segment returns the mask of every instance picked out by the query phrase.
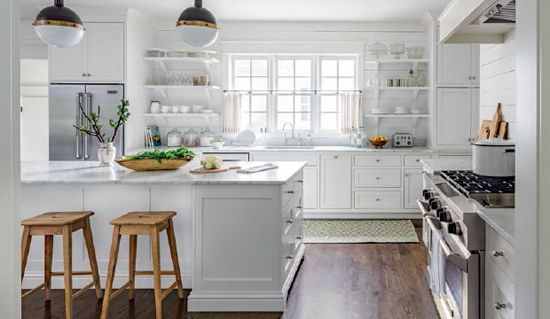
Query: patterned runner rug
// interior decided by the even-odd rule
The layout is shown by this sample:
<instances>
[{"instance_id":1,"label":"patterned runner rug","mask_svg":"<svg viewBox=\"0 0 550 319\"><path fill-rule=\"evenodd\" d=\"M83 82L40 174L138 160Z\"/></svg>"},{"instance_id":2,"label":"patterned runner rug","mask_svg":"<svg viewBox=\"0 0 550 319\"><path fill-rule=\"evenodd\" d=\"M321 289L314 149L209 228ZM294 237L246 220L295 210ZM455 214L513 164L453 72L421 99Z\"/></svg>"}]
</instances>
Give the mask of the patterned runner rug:
<instances>
[{"instance_id":1,"label":"patterned runner rug","mask_svg":"<svg viewBox=\"0 0 550 319\"><path fill-rule=\"evenodd\" d=\"M304 220L304 243L418 243L419 241L413 225L410 220Z\"/></svg>"}]
</instances>

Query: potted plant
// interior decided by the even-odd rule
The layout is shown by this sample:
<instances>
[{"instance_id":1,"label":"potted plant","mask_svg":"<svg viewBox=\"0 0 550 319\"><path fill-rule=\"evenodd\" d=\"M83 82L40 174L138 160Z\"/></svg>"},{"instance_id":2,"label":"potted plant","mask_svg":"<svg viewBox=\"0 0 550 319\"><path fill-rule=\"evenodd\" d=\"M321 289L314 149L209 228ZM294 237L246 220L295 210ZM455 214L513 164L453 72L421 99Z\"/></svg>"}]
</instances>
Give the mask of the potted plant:
<instances>
[{"instance_id":1,"label":"potted plant","mask_svg":"<svg viewBox=\"0 0 550 319\"><path fill-rule=\"evenodd\" d=\"M87 114L83 108L82 103L79 103L80 110L88 123L88 126L78 126L73 125L76 129L90 136L96 137L100 144L98 151L98 159L99 157L101 167L109 167L113 165L113 162L116 156L116 149L113 144L117 136L119 130L127 121L131 114L128 109L129 101L122 99L117 111L118 118L117 120L109 119L109 125L114 129L112 137L106 137L104 132L103 134L101 130L103 126L100 122L101 112L101 106L98 106L98 112L96 113Z\"/></svg>"}]
</instances>

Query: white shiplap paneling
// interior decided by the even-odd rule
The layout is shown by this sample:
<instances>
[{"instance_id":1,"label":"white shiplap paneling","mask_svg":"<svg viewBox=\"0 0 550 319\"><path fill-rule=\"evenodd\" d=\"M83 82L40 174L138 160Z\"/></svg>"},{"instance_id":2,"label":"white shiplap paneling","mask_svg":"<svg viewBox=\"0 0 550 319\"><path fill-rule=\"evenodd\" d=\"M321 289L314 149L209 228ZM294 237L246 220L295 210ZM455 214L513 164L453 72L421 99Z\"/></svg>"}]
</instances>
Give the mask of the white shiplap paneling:
<instances>
[{"instance_id":1,"label":"white shiplap paneling","mask_svg":"<svg viewBox=\"0 0 550 319\"><path fill-rule=\"evenodd\" d=\"M491 119L498 103L502 104L501 114L503 120L509 122L509 138L516 138L517 84L517 77L516 72L517 66L516 41L515 30L511 30L506 36L505 43L501 44L481 45L481 57L480 110L480 120Z\"/></svg>"}]
</instances>

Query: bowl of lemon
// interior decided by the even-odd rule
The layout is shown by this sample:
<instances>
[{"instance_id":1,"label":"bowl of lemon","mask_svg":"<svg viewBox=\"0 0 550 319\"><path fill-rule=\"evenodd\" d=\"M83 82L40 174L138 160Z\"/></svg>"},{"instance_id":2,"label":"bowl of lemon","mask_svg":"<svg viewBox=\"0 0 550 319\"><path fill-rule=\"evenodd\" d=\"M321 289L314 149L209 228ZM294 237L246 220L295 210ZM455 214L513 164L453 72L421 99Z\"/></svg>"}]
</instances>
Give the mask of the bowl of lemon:
<instances>
[{"instance_id":1,"label":"bowl of lemon","mask_svg":"<svg viewBox=\"0 0 550 319\"><path fill-rule=\"evenodd\" d=\"M384 136L375 136L371 138L370 137L369 142L377 149L382 149L384 145L388 142L388 138Z\"/></svg>"}]
</instances>

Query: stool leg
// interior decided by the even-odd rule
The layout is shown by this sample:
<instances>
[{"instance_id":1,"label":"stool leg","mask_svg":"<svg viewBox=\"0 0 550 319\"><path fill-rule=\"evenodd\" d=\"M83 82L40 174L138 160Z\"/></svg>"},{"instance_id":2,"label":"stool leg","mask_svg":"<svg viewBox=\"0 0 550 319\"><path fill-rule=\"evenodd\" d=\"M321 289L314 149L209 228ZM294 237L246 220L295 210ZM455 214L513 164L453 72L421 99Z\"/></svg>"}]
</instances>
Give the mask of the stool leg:
<instances>
[{"instance_id":1,"label":"stool leg","mask_svg":"<svg viewBox=\"0 0 550 319\"><path fill-rule=\"evenodd\" d=\"M66 318L71 319L73 314L72 303L73 298L72 297L72 230L70 224L63 227L62 234L63 238L64 278L65 286L65 298Z\"/></svg>"},{"instance_id":2,"label":"stool leg","mask_svg":"<svg viewBox=\"0 0 550 319\"><path fill-rule=\"evenodd\" d=\"M167 234L170 251L177 284L178 288L178 295L180 299L183 299L183 290L180 270L178 257L176 241L172 218L169 222L169 226L167 229Z\"/></svg>"},{"instance_id":3,"label":"stool leg","mask_svg":"<svg viewBox=\"0 0 550 319\"><path fill-rule=\"evenodd\" d=\"M89 258L90 266L96 291L96 295L98 299L102 299L102 293L99 274L94 243L93 242L93 237L89 217L86 220L86 225L83 230L83 233Z\"/></svg>"},{"instance_id":4,"label":"stool leg","mask_svg":"<svg viewBox=\"0 0 550 319\"><path fill-rule=\"evenodd\" d=\"M155 227L151 232L152 252L153 265L154 281L154 290L156 313L156 318L161 319L162 317L161 279L160 258L160 252L159 233L158 228Z\"/></svg>"},{"instance_id":5,"label":"stool leg","mask_svg":"<svg viewBox=\"0 0 550 319\"><path fill-rule=\"evenodd\" d=\"M106 281L105 292L103 299L103 306L101 315L101 319L106 319L108 314L110 301L117 261L120 243L120 226L114 226L110 255L109 259L108 272Z\"/></svg>"},{"instance_id":6,"label":"stool leg","mask_svg":"<svg viewBox=\"0 0 550 319\"><path fill-rule=\"evenodd\" d=\"M54 235L45 235L45 251L44 274L44 282L45 280L44 297L46 301L51 300L51 275L52 269L53 249L53 245Z\"/></svg>"},{"instance_id":7,"label":"stool leg","mask_svg":"<svg viewBox=\"0 0 550 319\"><path fill-rule=\"evenodd\" d=\"M137 235L130 235L129 238L129 279L130 283L128 297L129 295L129 300L133 300L134 299L135 277L136 261L137 249Z\"/></svg>"},{"instance_id":8,"label":"stool leg","mask_svg":"<svg viewBox=\"0 0 550 319\"><path fill-rule=\"evenodd\" d=\"M21 281L22 283L23 279L27 262L28 258L29 251L32 238L30 234L30 226L24 226L22 235L21 244Z\"/></svg>"}]
</instances>

